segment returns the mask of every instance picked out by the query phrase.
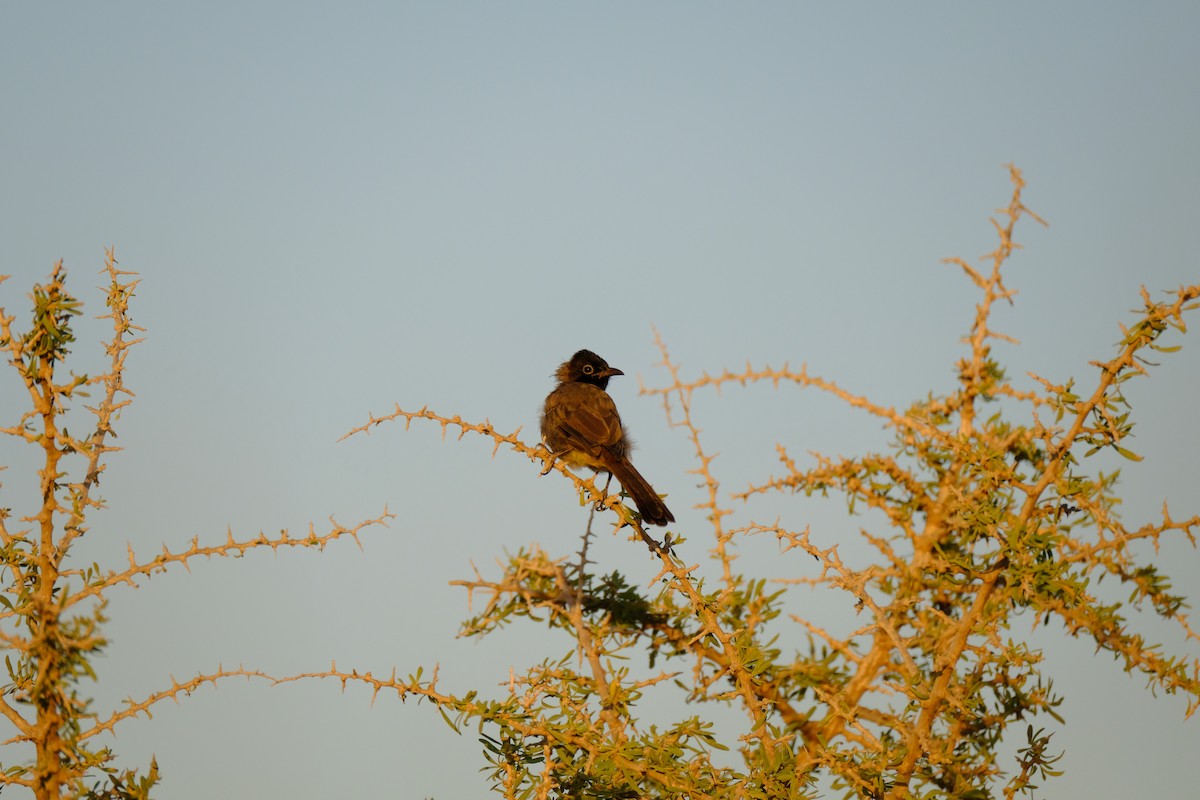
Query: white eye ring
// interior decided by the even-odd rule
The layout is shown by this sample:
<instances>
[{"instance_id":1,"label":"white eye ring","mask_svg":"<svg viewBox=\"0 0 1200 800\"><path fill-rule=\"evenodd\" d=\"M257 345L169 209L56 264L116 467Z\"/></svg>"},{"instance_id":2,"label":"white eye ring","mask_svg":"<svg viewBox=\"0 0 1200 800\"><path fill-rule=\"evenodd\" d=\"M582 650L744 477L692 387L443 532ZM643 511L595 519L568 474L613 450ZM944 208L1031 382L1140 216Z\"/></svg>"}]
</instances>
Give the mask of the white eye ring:
<instances>
[{"instance_id":1,"label":"white eye ring","mask_svg":"<svg viewBox=\"0 0 1200 800\"><path fill-rule=\"evenodd\" d=\"M584 374L590 375L594 373L594 368L591 364L587 364L583 366L582 370Z\"/></svg>"}]
</instances>

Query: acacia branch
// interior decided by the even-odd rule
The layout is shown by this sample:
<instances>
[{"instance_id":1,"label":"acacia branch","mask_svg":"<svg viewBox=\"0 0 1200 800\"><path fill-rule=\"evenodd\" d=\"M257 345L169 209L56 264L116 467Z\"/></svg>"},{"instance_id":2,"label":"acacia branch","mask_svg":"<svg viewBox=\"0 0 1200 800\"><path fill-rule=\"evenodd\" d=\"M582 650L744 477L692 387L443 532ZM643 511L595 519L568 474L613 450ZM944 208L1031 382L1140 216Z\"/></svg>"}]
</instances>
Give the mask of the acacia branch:
<instances>
[{"instance_id":1,"label":"acacia branch","mask_svg":"<svg viewBox=\"0 0 1200 800\"><path fill-rule=\"evenodd\" d=\"M1135 332L1127 336L1118 355L1110 361L1096 364L1100 370L1099 381L1091 396L1074 404L1074 417L1069 427L1056 443L1051 444L1049 458L1041 477L1030 490L1019 515L1020 524L1027 525L1035 514L1042 495L1048 487L1058 479L1073 447L1077 444L1089 418L1104 404L1119 375L1126 369L1141 369L1137 364L1137 353L1152 343L1157 334L1142 332L1148 327L1153 330L1167 318L1180 319L1186 305L1200 296L1200 284L1177 289L1175 302L1169 305L1148 303L1145 316ZM1119 432L1114 431L1113 445L1120 440Z\"/></svg>"},{"instance_id":2,"label":"acacia branch","mask_svg":"<svg viewBox=\"0 0 1200 800\"><path fill-rule=\"evenodd\" d=\"M781 382L793 383L803 387L812 387L834 395L852 407L859 408L885 421L892 427L902 430L910 430L923 436L941 440L946 439L946 434L935 427L897 412L894 408L875 404L864 396L856 395L844 389L834 382L808 374L807 365L802 364L799 372L792 371L786 362L782 368L776 369L768 365L761 369L755 369L748 361L743 371L735 373L727 369L721 375L713 376L705 372L696 380L669 387L644 389L644 394L657 395L680 390L691 391L707 387L718 389L728 384L735 383L745 386L751 383L772 382L777 389Z\"/></svg>"},{"instance_id":3,"label":"acacia branch","mask_svg":"<svg viewBox=\"0 0 1200 800\"><path fill-rule=\"evenodd\" d=\"M90 597L99 597L110 588L122 584L138 588L136 578L165 572L170 565L178 564L190 571L189 561L198 557L238 557L255 548L269 548L276 553L280 547L304 547L322 549L331 541L349 535L361 549L362 545L358 537L359 532L368 526L383 525L396 516L385 509L384 513L374 519L363 521L350 528L343 527L331 516L329 520L333 527L328 533L318 535L311 523L307 536L293 536L286 530L281 531L279 537L271 538L263 533L251 540L235 540L230 530L227 534L227 541L221 545L201 546L198 537L193 538L191 545L187 550L172 553L164 544L161 554L147 562L138 562L131 545L128 549L129 568L119 573L112 571L67 598L66 605L73 605Z\"/></svg>"},{"instance_id":4,"label":"acacia branch","mask_svg":"<svg viewBox=\"0 0 1200 800\"><path fill-rule=\"evenodd\" d=\"M655 341L662 355L661 365L669 371L672 383L664 390L647 391L639 382L639 394L661 393L664 410L670 426L686 428L699 466L690 472L701 477L709 498L697 508L708 510L716 543L712 552L722 565L723 579L728 589L734 587L735 581L732 571L732 562L736 557L727 550L732 534L724 529L723 518L733 513L731 509L722 506L719 501L720 484L710 467L717 454L707 454L700 438L700 431L691 418L691 406L692 390L684 387L679 376L680 367L672 361L665 342L656 328L654 329ZM680 418L675 420L671 403L672 395L676 396L681 410Z\"/></svg>"},{"instance_id":5,"label":"acacia branch","mask_svg":"<svg viewBox=\"0 0 1200 800\"><path fill-rule=\"evenodd\" d=\"M716 800L714 795L700 791L680 777L649 767L641 760L628 757L591 738L573 733L559 725L553 727L530 721L528 714L522 708L510 713L502 707L485 707L484 703L439 692L436 687L438 678L436 666L432 678L425 684L421 683L419 673L406 681L398 680L394 668L389 678L378 678L371 673L343 672L333 663L330 670L305 673L274 680L276 684L305 680L333 679L340 683L343 691L352 683L364 684L371 689L372 703L382 691L394 692L402 702L410 695L429 700L438 707L456 712L462 717L472 717L484 722L493 722L526 737L540 739L587 753L594 758L604 757L624 771L656 783L668 790L696 800ZM447 717L447 722L458 729Z\"/></svg>"},{"instance_id":6,"label":"acacia branch","mask_svg":"<svg viewBox=\"0 0 1200 800\"><path fill-rule=\"evenodd\" d=\"M217 671L207 675L201 674L182 683L171 677L171 688L154 693L139 702L129 698L125 699L126 709L115 712L103 721L99 721L78 736L81 741L106 732L115 734L114 728L120 722L144 713L148 719L152 718L151 707L164 700L170 699L178 703L180 694L189 695L195 690L207 683L216 687L218 681L233 677L259 678L274 682L278 680L258 670L246 670L241 667L235 670L227 670L219 665Z\"/></svg>"},{"instance_id":7,"label":"acacia branch","mask_svg":"<svg viewBox=\"0 0 1200 800\"><path fill-rule=\"evenodd\" d=\"M82 480L69 487L73 496L70 517L64 528L64 534L58 542L59 552L65 553L74 538L84 533L83 523L87 507L98 507L98 503L91 498L91 491L104 469L100 462L101 455L121 449L106 444L107 437L113 434L112 424L122 409L129 405L132 400L116 401L119 395L133 396L133 392L126 387L123 381L125 362L129 349L141 342L145 338L127 339L131 331L145 331L142 327L133 324L128 313L128 302L140 280L121 283L121 277L137 274L132 272L118 270L114 247L106 250L105 270L110 282L106 300L110 313L98 318L113 320L114 338L105 346L110 359L109 371L89 380L88 385L103 384L105 393L97 407L86 407L96 418L96 427L85 443L74 441L67 443L71 450L86 456L87 462Z\"/></svg>"}]
</instances>

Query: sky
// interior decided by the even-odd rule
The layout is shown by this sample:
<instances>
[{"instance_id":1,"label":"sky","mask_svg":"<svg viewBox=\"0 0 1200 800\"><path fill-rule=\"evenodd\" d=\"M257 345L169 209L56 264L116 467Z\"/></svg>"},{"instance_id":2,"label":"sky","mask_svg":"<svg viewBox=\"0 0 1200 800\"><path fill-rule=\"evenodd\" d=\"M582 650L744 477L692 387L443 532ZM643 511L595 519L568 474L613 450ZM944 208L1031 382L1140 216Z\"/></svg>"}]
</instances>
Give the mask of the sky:
<instances>
[{"instance_id":1,"label":"sky","mask_svg":"<svg viewBox=\"0 0 1200 800\"><path fill-rule=\"evenodd\" d=\"M90 319L79 320L76 370L102 368L100 270L105 246L141 278L132 312L147 338L129 357L126 381L135 393L101 489L107 503L76 557L120 569L128 556L239 537L396 515L390 524L318 552L261 553L197 563L112 594L93 695L100 710L217 667L243 666L281 675L329 668L409 672L439 664L445 690L493 687L570 644L521 625L480 641L455 638L470 609L457 581L535 543L557 556L575 551L584 519L570 487L478 439L456 442L429 425L391 425L338 442L372 413L426 407L536 439L537 413L558 363L587 346L627 373L609 386L639 447L635 462L669 501L700 559L707 532L690 444L638 385L663 385L656 329L687 376L789 361L888 406L951 390L977 295L947 256L975 259L996 245L989 218L1011 195L1005 164L1017 164L1029 183L1024 200L1050 227L1022 222L1006 282L1020 294L994 321L1021 344L997 348L1013 376L1091 379L1090 361L1109 357L1143 285L1156 294L1199 280L1193 235L1200 210L1200 6L1190 2L840 4L756 3L128 3L5 5L0 9L0 260L0 306L25 314L29 289L62 258ZM275 687L231 680L122 726L112 744L123 767L159 760L159 798L380 796L462 798L489 797L474 732L456 737L429 706L318 682ZM1194 788L1200 719L1185 720L1181 698L1155 697L1089 645L1039 632L1068 720L1053 742L1068 753L1046 797L1182 796ZM776 441L793 453L856 454L888 443L877 423L816 394L762 387L698 396L695 409L726 492L773 473ZM1183 348L1130 388L1143 463L1122 465L1125 522L1153 521L1166 498L1176 518L1197 513L1199 346L1178 336ZM828 537L855 535L842 506L782 498L738 512L735 524L779 513ZM606 534L596 543L596 561L644 583L655 570L638 546ZM4 505L29 509L28 455L0 442ZM1200 556L1191 547L1165 547L1161 557L1186 593L1200 594ZM746 542L743 569L778 570L778 552ZM7 417L20 395L7 372L0 380L0 408ZM655 709L671 718L696 712L682 706Z\"/></svg>"}]
</instances>

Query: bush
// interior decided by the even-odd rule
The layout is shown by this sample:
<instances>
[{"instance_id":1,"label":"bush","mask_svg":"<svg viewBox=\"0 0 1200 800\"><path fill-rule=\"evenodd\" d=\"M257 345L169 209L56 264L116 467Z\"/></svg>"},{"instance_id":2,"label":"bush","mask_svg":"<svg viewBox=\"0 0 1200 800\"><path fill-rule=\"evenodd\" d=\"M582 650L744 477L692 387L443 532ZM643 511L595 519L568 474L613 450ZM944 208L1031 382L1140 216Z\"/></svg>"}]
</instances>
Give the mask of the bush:
<instances>
[{"instance_id":1,"label":"bush","mask_svg":"<svg viewBox=\"0 0 1200 800\"><path fill-rule=\"evenodd\" d=\"M993 354L992 310L1013 295L1002 280L1018 220L1034 216L1021 202L1023 179L1014 167L1012 200L995 225L1000 242L981 269L953 258L980 293L955 389L895 411L802 370L754 368L685 380L660 341L670 385L652 390L693 445L711 531L712 580L686 559L694 544L676 531L656 541L618 496L554 463L545 449L491 427L422 409L373 418L347 436L396 420L420 420L485 438L561 475L657 561L659 572L648 593L617 572L596 574L587 556L591 520L578 555L554 557L538 549L519 552L491 579L478 574L458 583L487 605L463 626L467 636L486 636L520 620L546 624L565 635L571 647L515 676L500 698L440 689L436 672L384 677L336 670L275 678L255 670L215 670L99 714L78 688L101 648L105 593L202 556L230 556L255 548L318 547L383 522L389 514L348 527L227 541L130 561L124 569L68 568L65 559L102 503L96 493L129 392L123 382L126 354L139 340L127 308L137 283L108 252L106 302L113 328L104 375L62 375L80 303L67 292L61 263L34 292L31 325L21 334L0 308L0 344L28 392L28 407L0 433L39 452L37 512L16 521L0 509L4 590L0 618L8 675L0 706L24 761L5 765L0 782L29 788L37 797L146 798L159 777L154 762L142 773L114 768L114 754L93 740L161 701L234 676L275 682L327 678L433 702L453 729L478 726L494 787L508 797L609 797L773 798L818 796L825 788L865 798L1017 796L1056 774L1051 734L1061 699L1042 672L1042 653L1021 636L1017 616L1088 638L1156 690L1187 695L1189 716L1200 706L1200 656L1167 654L1137 630L1131 614L1150 611L1196 642L1185 613L1185 599L1134 544L1184 537L1194 545L1199 516L1176 521L1164 504L1161 519L1130 528L1115 512L1117 473L1085 470L1088 456L1106 450L1137 461L1126 443L1134 423L1124 384L1147 373L1148 355L1179 349L1159 341L1195 309L1200 286L1183 287L1159 302L1143 290L1142 307L1113 354L1087 382L1036 378L1037 390L1017 389ZM731 496L733 501L769 494L841 495L852 513L871 511L860 534L871 558L849 560L821 533L752 521L735 526L692 409L696 393L759 382L824 391L888 426L894 439L887 452L799 461L780 443L782 474ZM812 613L786 613L797 587L831 588L860 619L857 629L841 632ZM782 582L737 572L734 549L749 536L775 538L791 578ZM638 708L650 694L681 691L698 712L664 726L643 722ZM702 712L712 704L741 710L742 725L715 724ZM89 415L83 437L67 432L68 413L79 404ZM1129 601L1112 603L1094 589L1104 579L1124 587ZM1023 738L1014 763L1000 761L1001 744Z\"/></svg>"}]
</instances>

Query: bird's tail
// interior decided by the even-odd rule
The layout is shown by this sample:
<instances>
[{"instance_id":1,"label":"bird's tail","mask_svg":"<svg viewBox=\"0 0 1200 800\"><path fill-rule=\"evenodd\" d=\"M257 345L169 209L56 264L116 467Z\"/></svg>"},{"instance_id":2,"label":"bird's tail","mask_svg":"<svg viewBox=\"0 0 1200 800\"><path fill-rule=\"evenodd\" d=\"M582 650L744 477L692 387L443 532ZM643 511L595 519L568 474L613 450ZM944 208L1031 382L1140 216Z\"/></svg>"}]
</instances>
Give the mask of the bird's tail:
<instances>
[{"instance_id":1,"label":"bird's tail","mask_svg":"<svg viewBox=\"0 0 1200 800\"><path fill-rule=\"evenodd\" d=\"M617 479L626 493L632 498L644 521L651 525L664 526L676 520L665 504L650 485L626 458L618 458L605 465Z\"/></svg>"}]
</instances>

